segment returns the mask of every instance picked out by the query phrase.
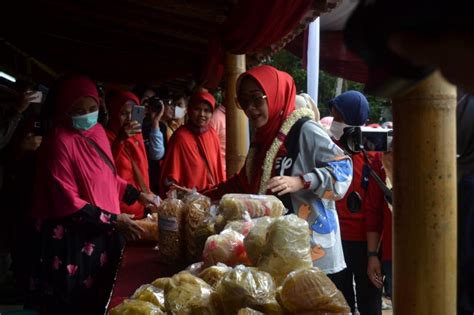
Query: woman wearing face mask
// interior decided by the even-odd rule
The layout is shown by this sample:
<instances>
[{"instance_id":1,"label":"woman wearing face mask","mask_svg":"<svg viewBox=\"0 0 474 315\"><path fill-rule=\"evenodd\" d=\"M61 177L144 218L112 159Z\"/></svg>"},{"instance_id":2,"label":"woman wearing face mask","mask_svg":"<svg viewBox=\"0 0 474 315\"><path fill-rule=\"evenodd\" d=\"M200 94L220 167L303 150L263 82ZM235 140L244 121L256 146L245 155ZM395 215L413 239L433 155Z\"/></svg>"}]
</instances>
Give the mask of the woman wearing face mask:
<instances>
[{"instance_id":1,"label":"woman wearing face mask","mask_svg":"<svg viewBox=\"0 0 474 315\"><path fill-rule=\"evenodd\" d=\"M278 196L289 210L309 222L311 241L311 253L314 264L326 273L335 273L345 268L344 257L342 251L338 219L334 201L341 198L345 193L351 181L352 173L351 161L340 148L333 143L322 126L313 121L315 115L309 108L295 109L296 88L292 76L267 65L253 68L241 75L237 83L238 102L256 130L245 164L239 173L224 183L204 192L213 199L218 199L225 193L237 192L255 194L273 194Z\"/></svg>"},{"instance_id":2,"label":"woman wearing face mask","mask_svg":"<svg viewBox=\"0 0 474 315\"><path fill-rule=\"evenodd\" d=\"M108 101L109 122L107 128L107 136L110 142L114 159L118 174L122 178L132 185L136 189L143 192L148 193L149 191L148 162L143 138L141 132L141 125L135 121L131 121L132 107L138 105L139 100L133 93L126 91L119 91ZM133 216L133 219L142 219L145 215L145 209L142 204L136 203L129 205L121 200L120 206L121 212Z\"/></svg>"},{"instance_id":3,"label":"woman wearing face mask","mask_svg":"<svg viewBox=\"0 0 474 315\"><path fill-rule=\"evenodd\" d=\"M209 124L215 105L214 97L208 92L199 92L191 97L189 108L189 118L188 122L177 130L173 135L168 145L164 162L162 166L161 183L165 193L169 189L172 184L201 190L209 188L222 182L226 178L220 158L220 145L218 136L214 129L209 126Z\"/></svg>"},{"instance_id":4,"label":"woman wearing face mask","mask_svg":"<svg viewBox=\"0 0 474 315\"><path fill-rule=\"evenodd\" d=\"M174 118L173 117L170 127L175 131L180 127L185 124L186 120L187 108L187 100L184 95L178 95L174 97L173 98L173 103L175 107Z\"/></svg>"},{"instance_id":5,"label":"woman wearing face mask","mask_svg":"<svg viewBox=\"0 0 474 315\"><path fill-rule=\"evenodd\" d=\"M360 153L351 154L353 165L353 179L346 195L340 200L336 202L336 206L339 218L343 250L347 268L341 272L331 275L330 278L344 295L354 314L357 299L357 308L361 315L370 314L381 314L381 297L382 275L377 265L379 258L378 243L374 242L367 243L367 235L375 231L367 215L368 211L374 212L372 200L385 200L381 189L369 189L369 183L374 180L370 175L369 166L379 174L383 174L381 159L381 153L375 152L367 152L368 161L366 161L364 154ZM365 125L370 111L368 102L365 96L357 91L347 91L328 102L334 118L329 131L332 137L338 145L346 127ZM374 210L383 213L383 208ZM356 286L352 285L355 280ZM368 274L368 269L372 271Z\"/></svg>"},{"instance_id":6,"label":"woman wearing face mask","mask_svg":"<svg viewBox=\"0 0 474 315\"><path fill-rule=\"evenodd\" d=\"M146 205L153 202L151 196L140 192L119 176L105 131L101 125L97 124L99 99L95 84L85 76L75 76L64 79L58 84L53 104L54 122L53 129L46 135L40 148L36 188L32 214L35 221L35 233L32 243L33 266L31 282L30 306L39 310L41 314L103 314L123 246L123 236L132 239L137 237L142 230L126 214L120 214L120 200L132 205L137 200Z\"/></svg>"}]
</instances>

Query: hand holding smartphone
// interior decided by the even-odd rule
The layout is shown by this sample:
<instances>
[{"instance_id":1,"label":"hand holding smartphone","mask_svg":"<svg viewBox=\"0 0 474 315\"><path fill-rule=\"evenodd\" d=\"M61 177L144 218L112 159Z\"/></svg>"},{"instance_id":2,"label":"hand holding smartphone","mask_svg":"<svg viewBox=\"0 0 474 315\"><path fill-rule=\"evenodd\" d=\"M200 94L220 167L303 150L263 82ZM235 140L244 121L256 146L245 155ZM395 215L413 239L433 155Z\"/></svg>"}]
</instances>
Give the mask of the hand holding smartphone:
<instances>
[{"instance_id":1,"label":"hand holding smartphone","mask_svg":"<svg viewBox=\"0 0 474 315\"><path fill-rule=\"evenodd\" d=\"M144 106L134 105L132 111L131 120L134 121L138 122L141 126L143 123L143 121L145 117L145 108Z\"/></svg>"}]
</instances>

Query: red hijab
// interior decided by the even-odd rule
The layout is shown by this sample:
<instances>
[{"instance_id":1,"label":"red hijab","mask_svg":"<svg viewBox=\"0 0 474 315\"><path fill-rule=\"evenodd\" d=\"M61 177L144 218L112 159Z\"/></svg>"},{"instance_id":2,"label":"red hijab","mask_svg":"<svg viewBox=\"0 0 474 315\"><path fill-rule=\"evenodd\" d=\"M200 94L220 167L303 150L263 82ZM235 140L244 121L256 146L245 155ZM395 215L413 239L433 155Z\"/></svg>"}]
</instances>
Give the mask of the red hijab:
<instances>
[{"instance_id":1,"label":"red hijab","mask_svg":"<svg viewBox=\"0 0 474 315\"><path fill-rule=\"evenodd\" d=\"M123 107L127 101L132 101L136 104L140 104L137 96L128 91L117 91L110 99L107 104L109 115L109 119L107 132L107 136L112 146L112 151L119 176L140 191L144 190L149 191L148 159L147 161L146 151L142 134L138 134L131 137L128 137L126 141L120 142L115 141L121 127L120 118ZM144 206L138 202L131 205L127 205L122 201L120 205L121 212L135 215L134 219L139 219L144 217Z\"/></svg>"},{"instance_id":2,"label":"red hijab","mask_svg":"<svg viewBox=\"0 0 474 315\"><path fill-rule=\"evenodd\" d=\"M293 79L288 73L278 70L272 66L262 65L251 69L241 75L237 82L237 90L238 92L243 78L250 76L258 82L264 93L267 97L268 109L268 120L267 124L257 129L251 145L256 151L252 164L255 168L253 178L247 180L252 192L258 192L261 177L263 172L262 168L266 154L277 135L282 124L295 109L296 86ZM245 173L245 165L242 171Z\"/></svg>"}]
</instances>

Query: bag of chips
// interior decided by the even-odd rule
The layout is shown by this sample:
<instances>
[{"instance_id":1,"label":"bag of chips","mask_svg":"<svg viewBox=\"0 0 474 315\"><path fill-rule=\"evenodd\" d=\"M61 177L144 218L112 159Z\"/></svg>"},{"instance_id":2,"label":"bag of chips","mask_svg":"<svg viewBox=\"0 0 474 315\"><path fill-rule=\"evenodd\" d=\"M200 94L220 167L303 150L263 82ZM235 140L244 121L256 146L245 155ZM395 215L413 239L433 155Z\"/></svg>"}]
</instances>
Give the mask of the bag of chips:
<instances>
[{"instance_id":1,"label":"bag of chips","mask_svg":"<svg viewBox=\"0 0 474 315\"><path fill-rule=\"evenodd\" d=\"M158 242L159 246L159 254L160 262L168 264L174 264L181 261L183 257L184 247L184 222L185 210L184 203L180 200L176 198L176 191L174 190L169 192L168 198L162 201L159 208L158 224L159 226L159 238Z\"/></svg>"}]
</instances>

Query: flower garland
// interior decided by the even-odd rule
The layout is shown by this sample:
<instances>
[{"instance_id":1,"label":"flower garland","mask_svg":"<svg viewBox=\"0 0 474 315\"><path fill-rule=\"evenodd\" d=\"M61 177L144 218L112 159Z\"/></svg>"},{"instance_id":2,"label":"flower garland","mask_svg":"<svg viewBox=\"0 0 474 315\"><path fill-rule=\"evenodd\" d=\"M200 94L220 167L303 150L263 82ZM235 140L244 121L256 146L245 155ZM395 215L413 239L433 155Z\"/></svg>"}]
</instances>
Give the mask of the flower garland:
<instances>
[{"instance_id":1,"label":"flower garland","mask_svg":"<svg viewBox=\"0 0 474 315\"><path fill-rule=\"evenodd\" d=\"M262 165L263 172L260 183L259 194L265 194L267 190L267 184L271 176L273 167L274 161L279 150L281 146L284 142L288 133L296 122L300 119L304 117L309 117L314 120L314 112L310 109L306 108L302 108L292 112L292 114L285 120L275 138L272 144L266 153L266 155L263 166Z\"/></svg>"}]
</instances>

